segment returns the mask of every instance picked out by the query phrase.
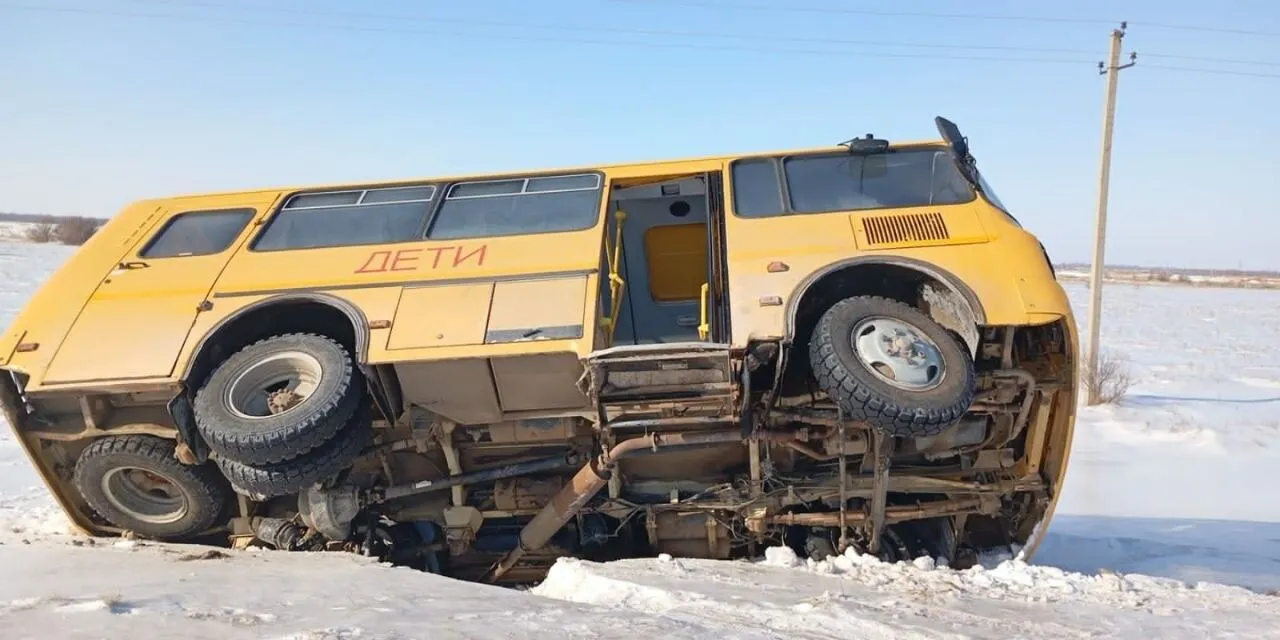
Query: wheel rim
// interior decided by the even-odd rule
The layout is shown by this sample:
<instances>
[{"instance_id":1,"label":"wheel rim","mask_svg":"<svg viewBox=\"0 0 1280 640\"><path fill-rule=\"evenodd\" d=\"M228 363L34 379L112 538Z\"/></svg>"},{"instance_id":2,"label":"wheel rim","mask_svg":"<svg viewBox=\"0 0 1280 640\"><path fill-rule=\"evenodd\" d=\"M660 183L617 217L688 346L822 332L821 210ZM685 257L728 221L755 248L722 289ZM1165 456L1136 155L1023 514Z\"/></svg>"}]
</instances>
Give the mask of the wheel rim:
<instances>
[{"instance_id":1,"label":"wheel rim","mask_svg":"<svg viewBox=\"0 0 1280 640\"><path fill-rule=\"evenodd\" d=\"M851 332L851 340L855 354L871 373L881 380L897 388L912 391L924 391L937 387L942 381L945 374L945 366L939 346L916 326L898 319L879 316L861 320Z\"/></svg>"},{"instance_id":2,"label":"wheel rim","mask_svg":"<svg viewBox=\"0 0 1280 640\"><path fill-rule=\"evenodd\" d=\"M318 359L309 354L298 351L287 351L259 360L246 367L234 377L226 392L226 403L231 412L239 417L249 419L262 419L293 410L304 402L316 391L322 376L322 367Z\"/></svg>"},{"instance_id":3,"label":"wheel rim","mask_svg":"<svg viewBox=\"0 0 1280 640\"><path fill-rule=\"evenodd\" d=\"M118 467L103 475L100 485L104 494L113 507L135 520L150 524L169 524L180 520L187 515L189 507L187 498L173 479L154 471L135 467Z\"/></svg>"}]
</instances>

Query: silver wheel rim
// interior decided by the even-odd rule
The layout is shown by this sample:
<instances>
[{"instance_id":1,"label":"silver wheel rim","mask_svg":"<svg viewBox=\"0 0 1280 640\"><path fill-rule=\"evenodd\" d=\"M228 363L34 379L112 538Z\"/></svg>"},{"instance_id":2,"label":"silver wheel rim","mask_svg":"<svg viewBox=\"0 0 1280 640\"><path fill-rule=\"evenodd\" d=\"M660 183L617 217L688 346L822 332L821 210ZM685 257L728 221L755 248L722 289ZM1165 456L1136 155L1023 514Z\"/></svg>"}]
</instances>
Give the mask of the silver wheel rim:
<instances>
[{"instance_id":1,"label":"silver wheel rim","mask_svg":"<svg viewBox=\"0 0 1280 640\"><path fill-rule=\"evenodd\" d=\"M927 391L940 385L946 373L944 362L937 344L916 326L902 320L881 316L876 316L861 320L852 330L851 337L854 353L872 374L889 385L909 391Z\"/></svg>"},{"instance_id":2,"label":"silver wheel rim","mask_svg":"<svg viewBox=\"0 0 1280 640\"><path fill-rule=\"evenodd\" d=\"M318 359L311 355L300 351L287 351L266 357L247 366L234 377L226 392L226 403L230 411L236 416L247 419L262 419L290 411L307 400L316 391L322 377L322 367Z\"/></svg>"},{"instance_id":3,"label":"silver wheel rim","mask_svg":"<svg viewBox=\"0 0 1280 640\"><path fill-rule=\"evenodd\" d=\"M109 503L116 509L137 521L157 525L168 524L179 521L187 515L189 508L187 497L172 479L154 471L133 467L120 467L111 470L102 476L100 486Z\"/></svg>"}]
</instances>

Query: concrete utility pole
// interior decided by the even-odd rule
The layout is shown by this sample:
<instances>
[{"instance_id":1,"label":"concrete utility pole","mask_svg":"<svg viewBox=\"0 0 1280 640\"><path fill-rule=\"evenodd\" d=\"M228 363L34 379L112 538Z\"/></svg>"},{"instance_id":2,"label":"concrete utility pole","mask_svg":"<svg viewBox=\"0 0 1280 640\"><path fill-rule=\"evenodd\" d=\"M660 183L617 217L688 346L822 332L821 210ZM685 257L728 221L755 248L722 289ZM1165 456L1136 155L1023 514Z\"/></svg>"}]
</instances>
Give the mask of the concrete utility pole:
<instances>
[{"instance_id":1,"label":"concrete utility pole","mask_svg":"<svg viewBox=\"0 0 1280 640\"><path fill-rule=\"evenodd\" d=\"M1091 273L1089 319L1089 334L1086 370L1091 380L1097 380L1102 286L1105 260L1105 230L1108 200L1111 153L1118 74L1120 70L1133 66L1136 62L1136 53L1131 54L1130 62L1120 66L1121 45L1127 26L1127 22L1122 22L1119 29L1114 29L1111 34L1109 58L1107 63L1099 62L1099 74L1108 76L1107 81L1104 115L1094 249ZM1090 405L1097 403L1097 383L1088 386L1088 401Z\"/></svg>"}]
</instances>

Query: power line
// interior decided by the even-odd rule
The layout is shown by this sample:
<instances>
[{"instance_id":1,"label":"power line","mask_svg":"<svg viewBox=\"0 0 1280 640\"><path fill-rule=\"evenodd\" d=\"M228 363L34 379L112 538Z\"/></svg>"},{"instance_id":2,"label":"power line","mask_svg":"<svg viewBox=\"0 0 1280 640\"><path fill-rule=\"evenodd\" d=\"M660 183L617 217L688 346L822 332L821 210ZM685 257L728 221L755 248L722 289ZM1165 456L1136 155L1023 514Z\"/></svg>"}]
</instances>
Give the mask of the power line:
<instances>
[{"instance_id":1,"label":"power line","mask_svg":"<svg viewBox=\"0 0 1280 640\"><path fill-rule=\"evenodd\" d=\"M909 47L919 48L1078 54L1094 55L1095 51L1089 49L967 44L952 44L879 40L864 40L818 37L739 34L722 32L585 26L434 17L400 14L388 14L336 11L319 11L180 0L133 0L137 2L154 2L174 6L180 6L225 9L249 9L279 13L395 21L405 21L495 27L544 29L598 33L612 33L632 35L686 37L821 44Z\"/></svg>"},{"instance_id":2,"label":"power line","mask_svg":"<svg viewBox=\"0 0 1280 640\"><path fill-rule=\"evenodd\" d=\"M1154 22L1138 21L1130 21L1130 25L1136 25L1151 28L1187 31L1192 31L1266 37L1280 37L1280 32L1273 32L1243 29L1219 27L1209 27L1194 25L1186 25Z\"/></svg>"},{"instance_id":3,"label":"power line","mask_svg":"<svg viewBox=\"0 0 1280 640\"><path fill-rule=\"evenodd\" d=\"M161 19L195 22L219 22L243 25L342 31L426 35L437 37L597 45L615 47L627 46L649 48L782 54L937 60L977 61L1031 64L1056 64L1077 65L1094 64L1090 60L1067 58L987 56L983 55L843 50L836 49L764 47L706 43L683 43L583 38L525 34L502 34L421 29L417 28L287 21L174 13L165 13L69 7L37 6L0 2L0 7L28 11ZM360 17L402 21L440 22L462 26L503 27L622 33L635 35L693 37L718 37L730 39L771 40L779 42L809 42L834 45L863 45L990 50L1086 53L1084 49L1062 49L989 45L950 45L893 41L868 41L777 36L766 37L708 32L601 28L566 25L554 25L397 15L327 12L330 16ZM1161 65L1145 65L1150 68L1200 73L1267 78L1280 77L1275 74ZM1146 56L1191 61L1280 66L1277 62L1214 58L1166 54L1142 54ZM235 9L249 7L205 2L187 2L187 6ZM325 12L306 12L311 15L327 15ZM173 6L184 6L180 3L167 2Z\"/></svg>"},{"instance_id":4,"label":"power line","mask_svg":"<svg viewBox=\"0 0 1280 640\"><path fill-rule=\"evenodd\" d=\"M1112 19L1057 16L1040 16L1009 14L990 14L862 9L842 7L780 6L750 3L696 0L612 0L618 2L637 4L669 4L724 9L740 9L775 12L865 15L888 17L921 17L945 19L1087 24L1115 24L1121 21ZM1233 28L1129 20L1128 25L1162 29L1207 32L1268 37L1280 37L1280 32L1273 32Z\"/></svg>"},{"instance_id":5,"label":"power line","mask_svg":"<svg viewBox=\"0 0 1280 640\"><path fill-rule=\"evenodd\" d=\"M1092 63L1081 59L1011 57L992 56L928 54L924 53L871 52L825 49L773 48L710 44L646 42L526 35L517 35L416 29L411 28L288 22L218 16L90 9L77 7L53 7L0 3L0 7L37 12L53 12L128 17L166 19L201 22L220 22L258 26L362 32L395 33L460 38L601 45L613 47L625 46L695 50L711 50L787 54L941 60L984 61L1014 63L1066 64L1075 65Z\"/></svg>"},{"instance_id":6,"label":"power line","mask_svg":"<svg viewBox=\"0 0 1280 640\"><path fill-rule=\"evenodd\" d=\"M1270 74L1266 73L1242 71L1219 69L1211 69L1177 66L1144 64L1143 69L1153 69L1168 70L1184 72L1193 72L1217 75L1227 75L1266 78L1280 78L1280 74Z\"/></svg>"},{"instance_id":7,"label":"power line","mask_svg":"<svg viewBox=\"0 0 1280 640\"><path fill-rule=\"evenodd\" d=\"M1050 17L991 14L943 13L936 12L859 9L841 7L779 6L750 3L718 2L703 0L614 0L612 1L634 4L655 4L659 3L722 9L741 9L778 12L867 15L890 17L924 17L950 19L1046 22L1088 24L1113 24L1117 21L1088 18Z\"/></svg>"},{"instance_id":8,"label":"power line","mask_svg":"<svg viewBox=\"0 0 1280 640\"><path fill-rule=\"evenodd\" d=\"M1251 60L1231 58L1221 58L1155 53L1142 52L1143 58L1161 58L1175 60L1184 60L1188 61L1233 64L1275 67L1280 67L1280 62Z\"/></svg>"},{"instance_id":9,"label":"power line","mask_svg":"<svg viewBox=\"0 0 1280 640\"><path fill-rule=\"evenodd\" d=\"M886 46L912 48L1075 54L1093 54L1094 50L1073 48L1037 47L1002 45L952 44L814 37L739 34L721 32L584 26L435 17L400 14L388 14L336 11L319 11L269 7L262 7L187 0L133 0L137 2L152 2L171 5L220 9L254 9L279 13L327 16L376 20L405 21L495 27L544 29L598 33L612 33L647 36L685 37L820 44L867 46ZM1144 52L1142 56L1200 62L1280 67L1280 62L1193 56Z\"/></svg>"}]
</instances>

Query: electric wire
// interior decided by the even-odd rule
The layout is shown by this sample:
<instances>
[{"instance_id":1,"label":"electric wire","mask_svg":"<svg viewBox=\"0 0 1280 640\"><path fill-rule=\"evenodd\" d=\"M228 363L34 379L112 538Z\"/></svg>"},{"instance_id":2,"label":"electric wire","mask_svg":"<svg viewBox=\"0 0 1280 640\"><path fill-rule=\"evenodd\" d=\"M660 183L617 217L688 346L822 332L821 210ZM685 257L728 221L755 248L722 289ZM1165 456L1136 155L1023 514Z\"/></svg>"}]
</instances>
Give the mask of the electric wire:
<instances>
[{"instance_id":1,"label":"electric wire","mask_svg":"<svg viewBox=\"0 0 1280 640\"><path fill-rule=\"evenodd\" d=\"M437 37L670 49L749 52L754 53L968 61L1034 64L1095 65L1097 60L1070 57L1036 57L888 51L868 51L828 48L756 46L699 42L666 42L604 39L531 34L515 34L426 29L408 27L307 22L220 15L205 15L64 6L41 6L0 1L0 7L28 11L224 23L287 28L424 35ZM445 24L458 26L536 29L649 36L700 38L837 45L1041 53L1090 54L1088 49L974 44L954 44L901 41L788 36L760 36L719 32L570 25L339 11L316 11L183 0L148 0L173 7L267 11L312 16ZM712 2L707 0L645 0L649 2L728 8L988 20L1018 20L1060 22L1111 23L1100 19L1059 17L874 10L833 7L774 6L749 3ZM1280 62L1160 53L1140 53L1138 58L1148 58L1280 68ZM1259 78L1280 78L1280 74L1160 64L1141 64L1148 69ZM1160 24L1160 28L1176 28L1180 25ZM633 2L637 0L613 0L619 2Z\"/></svg>"},{"instance_id":2,"label":"electric wire","mask_svg":"<svg viewBox=\"0 0 1280 640\"><path fill-rule=\"evenodd\" d=\"M823 7L796 5L777 6L757 3L702 0L611 0L615 2L634 4L663 4L725 9L740 9L775 12L864 15L887 17L908 17L987 21L1002 21L1118 25L1123 21L1100 18L1006 14L993 14L866 9L843 7ZM1226 27L1129 20L1128 25L1160 29L1268 37L1280 37L1280 32Z\"/></svg>"}]
</instances>

